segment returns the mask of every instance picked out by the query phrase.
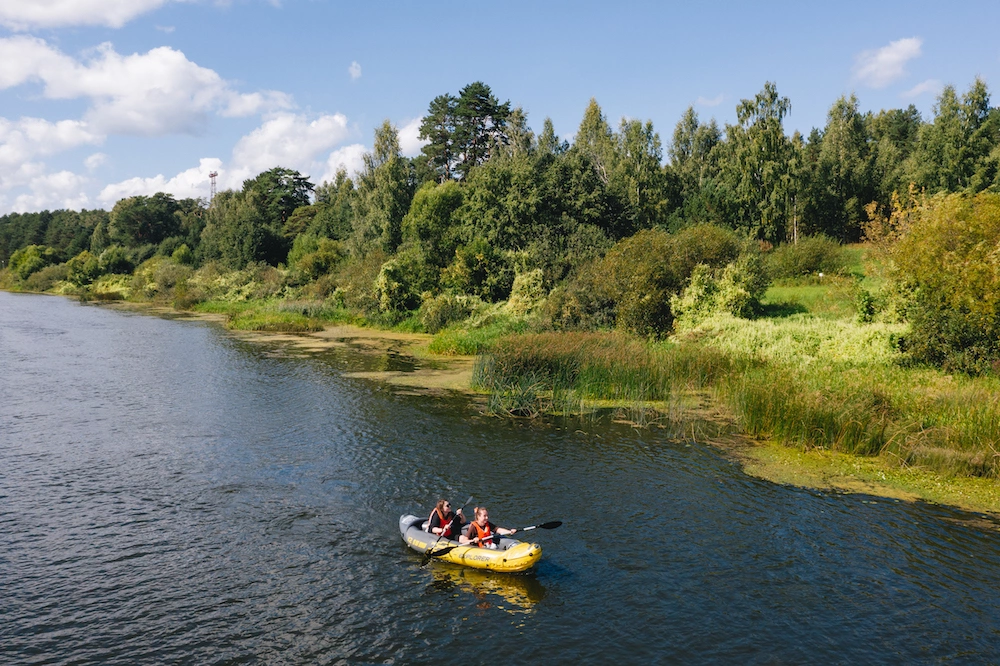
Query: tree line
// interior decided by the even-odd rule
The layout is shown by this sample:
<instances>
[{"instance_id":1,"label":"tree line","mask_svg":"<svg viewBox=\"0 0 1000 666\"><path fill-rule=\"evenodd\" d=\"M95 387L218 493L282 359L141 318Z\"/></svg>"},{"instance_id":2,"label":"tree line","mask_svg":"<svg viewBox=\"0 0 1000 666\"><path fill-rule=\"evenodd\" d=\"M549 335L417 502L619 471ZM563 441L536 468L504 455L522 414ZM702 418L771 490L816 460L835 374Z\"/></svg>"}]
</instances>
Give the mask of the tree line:
<instances>
[{"instance_id":1,"label":"tree line","mask_svg":"<svg viewBox=\"0 0 1000 666\"><path fill-rule=\"evenodd\" d=\"M373 146L355 179L341 169L333 181L316 185L299 172L278 166L244 182L241 189L221 192L211 203L161 194L124 198L109 211L58 211L0 216L0 258L20 278L86 253L94 274L113 266L121 272L156 256L171 257L194 267L215 264L237 270L256 263L286 266L294 283L317 283L358 309L386 314L412 311L438 294L466 295L492 303L509 298L517 276L533 274L544 292L572 293L590 303L573 307L593 310L603 288L602 265L629 294L656 285L628 286L629 275L641 273L663 286L666 274L649 248L659 248L689 270L703 257L736 261L736 238L768 248L820 235L843 243L861 240L865 226L930 194L1000 192L1000 115L984 82L977 78L963 95L949 85L938 96L931 118L923 119L915 107L861 113L855 95L840 97L830 108L825 126L804 135L784 131L791 104L770 81L752 98L739 101L734 125L702 120L693 108L686 109L665 146L651 122L625 118L613 126L595 99L589 102L572 143L557 136L549 118L534 132L523 110L497 98L489 86L479 81L432 99L419 131L426 144L414 159L402 156L397 129L387 120L375 129ZM671 320L668 302L660 315L636 315L642 332L661 333ZM671 274L665 300L691 275ZM610 297L614 313L625 311L623 292ZM722 240L705 225L727 232ZM715 249L698 248L710 237Z\"/></svg>"}]
</instances>

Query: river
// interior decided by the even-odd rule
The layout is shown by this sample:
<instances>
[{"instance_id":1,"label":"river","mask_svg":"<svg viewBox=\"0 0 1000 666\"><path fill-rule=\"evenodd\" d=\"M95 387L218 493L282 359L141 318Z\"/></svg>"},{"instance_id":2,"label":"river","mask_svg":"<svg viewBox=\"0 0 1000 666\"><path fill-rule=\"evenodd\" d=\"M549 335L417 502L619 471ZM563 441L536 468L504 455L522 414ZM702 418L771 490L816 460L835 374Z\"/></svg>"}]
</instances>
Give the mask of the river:
<instances>
[{"instance_id":1,"label":"river","mask_svg":"<svg viewBox=\"0 0 1000 666\"><path fill-rule=\"evenodd\" d=\"M477 403L459 395L430 396L344 375L378 361L346 348L312 355L239 340L212 324L130 313L54 297L0 294L0 664L710 663L997 663L1000 659L1000 538L995 520L944 507L780 486L753 478L712 447L600 419L505 420L483 415ZM460 504L469 494L489 506L492 519L509 528L562 519L562 528L526 533L545 550L540 564L529 575L484 574L435 561L427 566L400 541L398 515L427 511L438 495Z\"/></svg>"}]
</instances>

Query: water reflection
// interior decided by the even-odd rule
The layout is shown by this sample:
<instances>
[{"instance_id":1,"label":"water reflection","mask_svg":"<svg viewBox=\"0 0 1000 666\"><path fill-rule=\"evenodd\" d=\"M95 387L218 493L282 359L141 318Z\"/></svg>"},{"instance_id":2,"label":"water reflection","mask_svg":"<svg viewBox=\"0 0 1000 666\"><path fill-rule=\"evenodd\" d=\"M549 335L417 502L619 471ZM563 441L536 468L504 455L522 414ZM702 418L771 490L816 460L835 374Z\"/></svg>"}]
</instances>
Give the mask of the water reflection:
<instances>
[{"instance_id":1,"label":"water reflection","mask_svg":"<svg viewBox=\"0 0 1000 666\"><path fill-rule=\"evenodd\" d=\"M433 578L426 591L431 595L462 593L471 595L477 599L477 607L481 609L493 607L513 613L531 613L534 608L546 595L546 588L532 573L524 574L506 574L455 566L447 563L434 563L432 571Z\"/></svg>"}]
</instances>

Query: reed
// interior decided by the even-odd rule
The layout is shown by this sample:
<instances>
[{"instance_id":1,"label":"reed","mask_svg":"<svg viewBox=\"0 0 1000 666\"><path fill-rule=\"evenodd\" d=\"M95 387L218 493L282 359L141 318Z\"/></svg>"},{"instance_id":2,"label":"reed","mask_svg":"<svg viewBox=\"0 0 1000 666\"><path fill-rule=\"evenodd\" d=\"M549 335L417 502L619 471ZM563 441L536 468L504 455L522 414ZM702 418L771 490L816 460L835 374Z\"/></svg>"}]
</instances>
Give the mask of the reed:
<instances>
[{"instance_id":1,"label":"reed","mask_svg":"<svg viewBox=\"0 0 1000 666\"><path fill-rule=\"evenodd\" d=\"M289 333L302 333L319 331L323 329L323 324L320 320L306 316L296 312L290 312L250 308L237 312L233 312L228 315L225 324L226 328L232 330Z\"/></svg>"}]
</instances>

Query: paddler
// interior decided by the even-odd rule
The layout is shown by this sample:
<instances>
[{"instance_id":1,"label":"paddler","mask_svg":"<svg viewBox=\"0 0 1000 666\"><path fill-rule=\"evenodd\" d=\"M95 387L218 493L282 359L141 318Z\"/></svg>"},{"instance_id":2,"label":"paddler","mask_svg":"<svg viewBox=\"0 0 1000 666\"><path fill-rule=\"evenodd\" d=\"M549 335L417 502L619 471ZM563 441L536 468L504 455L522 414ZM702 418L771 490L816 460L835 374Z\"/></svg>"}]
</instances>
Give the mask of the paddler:
<instances>
[{"instance_id":1,"label":"paddler","mask_svg":"<svg viewBox=\"0 0 1000 666\"><path fill-rule=\"evenodd\" d=\"M455 540L459 537L464 520L461 507L455 512L453 512L449 501L444 499L439 499L428 520L428 529L427 531L442 538Z\"/></svg>"},{"instance_id":2,"label":"paddler","mask_svg":"<svg viewBox=\"0 0 1000 666\"><path fill-rule=\"evenodd\" d=\"M489 521L488 511L486 507L474 507L474 520L469 524L468 535L460 534L459 542L464 545L476 543L481 547L497 549L496 537L513 535L518 530L499 527L495 524Z\"/></svg>"}]
</instances>

